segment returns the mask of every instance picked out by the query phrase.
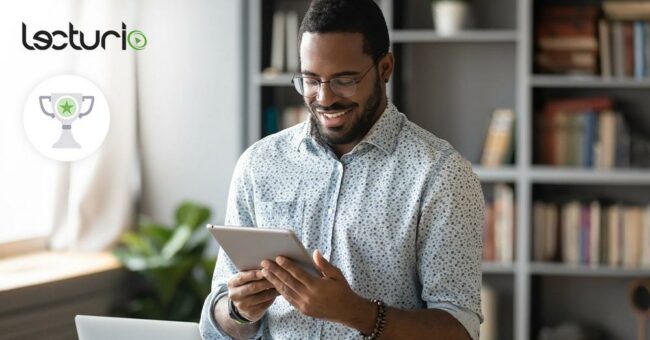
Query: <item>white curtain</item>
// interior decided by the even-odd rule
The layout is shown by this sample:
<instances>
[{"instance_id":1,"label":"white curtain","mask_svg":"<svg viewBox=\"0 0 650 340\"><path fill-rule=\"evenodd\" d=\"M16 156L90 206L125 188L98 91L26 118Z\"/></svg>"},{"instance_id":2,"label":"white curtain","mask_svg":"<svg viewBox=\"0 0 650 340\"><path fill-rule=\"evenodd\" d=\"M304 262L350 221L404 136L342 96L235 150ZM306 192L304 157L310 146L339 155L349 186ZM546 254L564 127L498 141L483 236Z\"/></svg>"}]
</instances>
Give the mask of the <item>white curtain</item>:
<instances>
[{"instance_id":1,"label":"white curtain","mask_svg":"<svg viewBox=\"0 0 650 340\"><path fill-rule=\"evenodd\" d=\"M2 134L0 152L0 240L16 235L31 235L30 230L49 232L52 249L103 250L115 243L122 232L134 224L135 204L140 185L137 157L137 105L135 51L128 49L124 51L114 46L92 51L28 51L19 44L21 33L21 21L25 22L33 29L66 30L69 21L79 30L120 30L123 21L129 29L137 29L135 0L103 0L29 1L6 2L0 9L0 20L7 33L2 38L3 51L0 55L0 102L5 103L5 123L0 130ZM52 76L66 73L76 74L89 80L99 87L106 97L110 111L110 129L102 147L86 159L68 163L50 160L41 155L27 142L22 125L24 99L32 88L42 81Z\"/></svg>"}]
</instances>

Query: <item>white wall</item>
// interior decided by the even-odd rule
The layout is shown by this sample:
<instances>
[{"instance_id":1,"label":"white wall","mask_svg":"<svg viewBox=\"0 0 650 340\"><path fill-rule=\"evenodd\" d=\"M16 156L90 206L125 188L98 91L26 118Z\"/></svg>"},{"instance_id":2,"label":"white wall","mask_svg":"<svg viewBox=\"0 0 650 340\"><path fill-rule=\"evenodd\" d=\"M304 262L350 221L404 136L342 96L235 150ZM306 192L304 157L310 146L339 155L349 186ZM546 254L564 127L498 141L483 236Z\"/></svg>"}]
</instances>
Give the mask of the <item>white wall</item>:
<instances>
[{"instance_id":1,"label":"white wall","mask_svg":"<svg viewBox=\"0 0 650 340\"><path fill-rule=\"evenodd\" d=\"M183 199L193 199L208 204L213 210L212 222L223 222L229 181L236 161L243 148L242 97L242 59L241 40L244 36L242 30L241 2L229 0L147 0L138 2L139 29L146 33L148 40L147 48L139 52L137 61L139 89L140 131L142 149L143 193L141 211L162 222L171 223L174 208Z\"/></svg>"}]
</instances>

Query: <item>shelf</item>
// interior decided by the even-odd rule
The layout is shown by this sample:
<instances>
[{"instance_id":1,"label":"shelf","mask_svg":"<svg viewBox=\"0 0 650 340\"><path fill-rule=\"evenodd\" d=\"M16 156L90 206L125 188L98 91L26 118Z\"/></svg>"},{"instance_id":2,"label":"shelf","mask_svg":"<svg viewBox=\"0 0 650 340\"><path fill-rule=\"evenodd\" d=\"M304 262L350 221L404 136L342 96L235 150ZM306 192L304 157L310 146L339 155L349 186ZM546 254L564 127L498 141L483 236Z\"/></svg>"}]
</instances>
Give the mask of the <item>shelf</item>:
<instances>
[{"instance_id":1,"label":"shelf","mask_svg":"<svg viewBox=\"0 0 650 340\"><path fill-rule=\"evenodd\" d=\"M598 277L641 277L650 276L650 268L624 267L601 266L573 265L561 263L531 263L530 268L531 274L535 275L558 276L575 276Z\"/></svg>"},{"instance_id":2,"label":"shelf","mask_svg":"<svg viewBox=\"0 0 650 340\"><path fill-rule=\"evenodd\" d=\"M284 73L280 74L274 75L258 74L254 76L254 83L261 86L268 86L289 87L293 87L291 82L293 77L293 73Z\"/></svg>"},{"instance_id":3,"label":"shelf","mask_svg":"<svg viewBox=\"0 0 650 340\"><path fill-rule=\"evenodd\" d=\"M483 262L482 265L482 270L483 274L513 274L515 270L513 264L507 264L495 262Z\"/></svg>"},{"instance_id":4,"label":"shelf","mask_svg":"<svg viewBox=\"0 0 650 340\"><path fill-rule=\"evenodd\" d=\"M591 184L614 185L650 185L650 169L619 169L607 170L572 168L560 168L536 166L531 171L531 178L534 183L563 184Z\"/></svg>"},{"instance_id":5,"label":"shelf","mask_svg":"<svg viewBox=\"0 0 650 340\"><path fill-rule=\"evenodd\" d=\"M490 168L479 166L473 166L473 171L477 174L481 181L488 182L498 182L503 181L508 182L512 182L516 181L517 177L517 170L512 167Z\"/></svg>"},{"instance_id":6,"label":"shelf","mask_svg":"<svg viewBox=\"0 0 650 340\"><path fill-rule=\"evenodd\" d=\"M391 39L393 43L475 43L505 42L509 42L513 43L517 41L517 33L513 30L481 30L465 31L449 36L441 36L433 30L393 30Z\"/></svg>"},{"instance_id":7,"label":"shelf","mask_svg":"<svg viewBox=\"0 0 650 340\"><path fill-rule=\"evenodd\" d=\"M533 75L531 79L531 85L535 87L568 88L640 88L642 89L646 88L650 89L650 79L639 80L632 78L604 78L597 76L587 76L549 75Z\"/></svg>"}]
</instances>

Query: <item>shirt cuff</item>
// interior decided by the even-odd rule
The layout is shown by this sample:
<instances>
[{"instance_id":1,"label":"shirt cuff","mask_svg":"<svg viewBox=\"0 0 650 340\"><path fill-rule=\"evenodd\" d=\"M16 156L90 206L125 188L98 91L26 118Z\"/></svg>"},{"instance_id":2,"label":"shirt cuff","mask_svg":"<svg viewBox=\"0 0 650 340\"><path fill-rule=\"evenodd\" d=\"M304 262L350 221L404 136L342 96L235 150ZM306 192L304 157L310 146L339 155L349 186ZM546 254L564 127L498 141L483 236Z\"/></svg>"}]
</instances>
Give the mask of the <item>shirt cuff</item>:
<instances>
[{"instance_id":1,"label":"shirt cuff","mask_svg":"<svg viewBox=\"0 0 650 340\"><path fill-rule=\"evenodd\" d=\"M475 313L469 310L455 305L450 303L442 302L440 303L428 303L426 308L433 309L439 309L449 313L461 323L468 333L473 340L479 340L479 333L480 321L479 316Z\"/></svg>"},{"instance_id":2,"label":"shirt cuff","mask_svg":"<svg viewBox=\"0 0 650 340\"><path fill-rule=\"evenodd\" d=\"M202 312L200 324L200 330L203 339L215 340L228 339L232 339L219 324L214 317L214 310L217 303L220 299L228 295L227 287L223 286L210 293L206 299ZM262 339L263 330L266 325L266 315L260 320L260 324L257 333L250 339Z\"/></svg>"}]
</instances>

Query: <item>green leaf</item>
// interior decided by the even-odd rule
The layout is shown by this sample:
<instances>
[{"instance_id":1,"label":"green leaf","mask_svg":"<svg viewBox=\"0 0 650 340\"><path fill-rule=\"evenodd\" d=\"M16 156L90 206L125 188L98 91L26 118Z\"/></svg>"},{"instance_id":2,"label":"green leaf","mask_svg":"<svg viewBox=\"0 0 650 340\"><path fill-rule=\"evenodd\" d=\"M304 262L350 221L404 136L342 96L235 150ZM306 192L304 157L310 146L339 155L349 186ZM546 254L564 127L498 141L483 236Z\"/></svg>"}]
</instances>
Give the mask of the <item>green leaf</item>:
<instances>
[{"instance_id":1,"label":"green leaf","mask_svg":"<svg viewBox=\"0 0 650 340\"><path fill-rule=\"evenodd\" d=\"M175 217L177 225L186 225L190 226L194 230L199 226L204 224L209 219L211 214L210 210L206 207L192 202L184 202L176 211Z\"/></svg>"},{"instance_id":2,"label":"green leaf","mask_svg":"<svg viewBox=\"0 0 650 340\"><path fill-rule=\"evenodd\" d=\"M138 254L147 255L151 255L155 252L152 244L150 240L137 234L133 232L127 232L122 235L120 240L129 250L130 252Z\"/></svg>"},{"instance_id":3,"label":"green leaf","mask_svg":"<svg viewBox=\"0 0 650 340\"><path fill-rule=\"evenodd\" d=\"M142 235L148 238L154 246L159 253L160 251L173 235L173 231L169 228L165 226L157 224L152 223L148 224L140 225L139 231Z\"/></svg>"},{"instance_id":4,"label":"green leaf","mask_svg":"<svg viewBox=\"0 0 650 340\"><path fill-rule=\"evenodd\" d=\"M169 259L173 257L183 248L190 238L192 234L192 229L189 225L181 225L175 229L171 238L163 248L161 252L163 257Z\"/></svg>"},{"instance_id":5,"label":"green leaf","mask_svg":"<svg viewBox=\"0 0 650 340\"><path fill-rule=\"evenodd\" d=\"M122 265L123 265L128 269L132 271L140 271L148 268L148 263L147 258L139 254L135 254L127 250L123 249L116 249L112 252L118 259Z\"/></svg>"}]
</instances>

